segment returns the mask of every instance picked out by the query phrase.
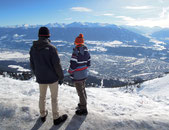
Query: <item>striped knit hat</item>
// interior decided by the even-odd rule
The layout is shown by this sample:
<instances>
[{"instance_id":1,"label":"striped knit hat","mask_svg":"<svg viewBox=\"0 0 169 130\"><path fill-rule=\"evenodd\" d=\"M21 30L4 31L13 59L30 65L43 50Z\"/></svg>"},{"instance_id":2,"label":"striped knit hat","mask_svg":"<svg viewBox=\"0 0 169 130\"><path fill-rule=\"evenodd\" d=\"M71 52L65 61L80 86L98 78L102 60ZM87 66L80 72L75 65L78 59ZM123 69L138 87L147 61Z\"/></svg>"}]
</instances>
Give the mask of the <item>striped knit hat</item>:
<instances>
[{"instance_id":1,"label":"striped knit hat","mask_svg":"<svg viewBox=\"0 0 169 130\"><path fill-rule=\"evenodd\" d=\"M84 40L83 35L81 32L77 38L76 38L74 42L76 46L77 45L81 45L84 44Z\"/></svg>"},{"instance_id":2,"label":"striped knit hat","mask_svg":"<svg viewBox=\"0 0 169 130\"><path fill-rule=\"evenodd\" d=\"M48 28L46 27L42 27L39 29L39 33L38 36L41 37L45 37L49 38L50 37L50 33Z\"/></svg>"}]
</instances>

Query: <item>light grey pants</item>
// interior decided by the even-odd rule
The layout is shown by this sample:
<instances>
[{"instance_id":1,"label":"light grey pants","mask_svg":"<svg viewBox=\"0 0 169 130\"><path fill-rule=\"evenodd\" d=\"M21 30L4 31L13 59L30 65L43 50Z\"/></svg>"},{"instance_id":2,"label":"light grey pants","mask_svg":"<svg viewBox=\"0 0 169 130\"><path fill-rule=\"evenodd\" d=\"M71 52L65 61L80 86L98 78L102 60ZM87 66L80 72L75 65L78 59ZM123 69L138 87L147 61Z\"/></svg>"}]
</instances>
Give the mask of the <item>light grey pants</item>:
<instances>
[{"instance_id":1,"label":"light grey pants","mask_svg":"<svg viewBox=\"0 0 169 130\"><path fill-rule=\"evenodd\" d=\"M87 109L87 96L85 88L85 81L76 81L75 80L74 85L76 88L79 98L79 105L80 109Z\"/></svg>"},{"instance_id":2,"label":"light grey pants","mask_svg":"<svg viewBox=\"0 0 169 130\"><path fill-rule=\"evenodd\" d=\"M53 119L57 119L59 117L58 106L58 82L54 82L56 83L48 84L39 84L40 95L39 100L39 106L41 117L44 117L46 114L46 107L45 109L46 103L46 94L48 86L49 86L51 94L51 101L52 107Z\"/></svg>"}]
</instances>

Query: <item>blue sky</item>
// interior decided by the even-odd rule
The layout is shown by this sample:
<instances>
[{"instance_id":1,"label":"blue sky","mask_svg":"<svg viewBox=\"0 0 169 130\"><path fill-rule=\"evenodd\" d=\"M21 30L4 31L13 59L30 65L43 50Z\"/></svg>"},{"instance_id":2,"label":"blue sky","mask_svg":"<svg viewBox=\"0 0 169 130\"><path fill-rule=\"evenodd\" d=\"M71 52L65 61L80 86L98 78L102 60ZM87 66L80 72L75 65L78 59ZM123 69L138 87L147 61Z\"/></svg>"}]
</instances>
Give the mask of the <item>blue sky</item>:
<instances>
[{"instance_id":1,"label":"blue sky","mask_svg":"<svg viewBox=\"0 0 169 130\"><path fill-rule=\"evenodd\" d=\"M34 25L38 24L59 23L84 22L90 22L109 23L119 25L136 25L153 27L154 26L169 27L169 0L1 0L0 3L0 26L18 25L23 24L29 24Z\"/></svg>"}]
</instances>

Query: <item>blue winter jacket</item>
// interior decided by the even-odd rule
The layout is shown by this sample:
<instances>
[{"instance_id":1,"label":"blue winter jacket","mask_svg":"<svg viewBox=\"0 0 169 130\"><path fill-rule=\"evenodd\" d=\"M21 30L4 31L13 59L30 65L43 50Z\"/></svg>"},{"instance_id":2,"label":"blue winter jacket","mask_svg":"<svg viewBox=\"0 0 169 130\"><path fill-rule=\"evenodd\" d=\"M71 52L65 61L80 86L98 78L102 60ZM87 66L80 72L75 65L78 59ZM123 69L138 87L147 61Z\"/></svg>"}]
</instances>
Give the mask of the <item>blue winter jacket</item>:
<instances>
[{"instance_id":1,"label":"blue winter jacket","mask_svg":"<svg viewBox=\"0 0 169 130\"><path fill-rule=\"evenodd\" d=\"M73 80L74 81L79 81L84 80L86 79L88 75L87 72L87 68L90 66L91 62L90 64L91 58L90 60L90 55L86 46L84 45L80 45L82 46L77 46L74 48L73 49L72 57L71 57L69 70L67 71L70 73L71 77Z\"/></svg>"}]
</instances>

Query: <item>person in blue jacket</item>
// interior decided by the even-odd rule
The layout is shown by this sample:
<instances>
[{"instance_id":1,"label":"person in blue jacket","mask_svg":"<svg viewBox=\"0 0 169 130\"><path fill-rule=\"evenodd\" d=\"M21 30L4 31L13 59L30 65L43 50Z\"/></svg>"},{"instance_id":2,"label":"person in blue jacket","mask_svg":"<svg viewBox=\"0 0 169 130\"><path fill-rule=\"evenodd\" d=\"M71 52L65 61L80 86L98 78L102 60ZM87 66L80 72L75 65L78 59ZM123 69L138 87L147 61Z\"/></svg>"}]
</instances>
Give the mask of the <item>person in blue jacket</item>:
<instances>
[{"instance_id":1,"label":"person in blue jacket","mask_svg":"<svg viewBox=\"0 0 169 130\"><path fill-rule=\"evenodd\" d=\"M75 86L79 97L79 101L77 109L75 113L78 115L86 115L88 114L87 107L87 96L85 88L85 82L88 76L87 71L89 70L87 70L90 65L90 52L89 54L88 49L84 43L84 41L83 34L79 34L79 36L75 39L74 44L76 45L74 49L73 47L73 51L72 56L70 62L70 66L68 71L74 83L74 87Z\"/></svg>"}]
</instances>

